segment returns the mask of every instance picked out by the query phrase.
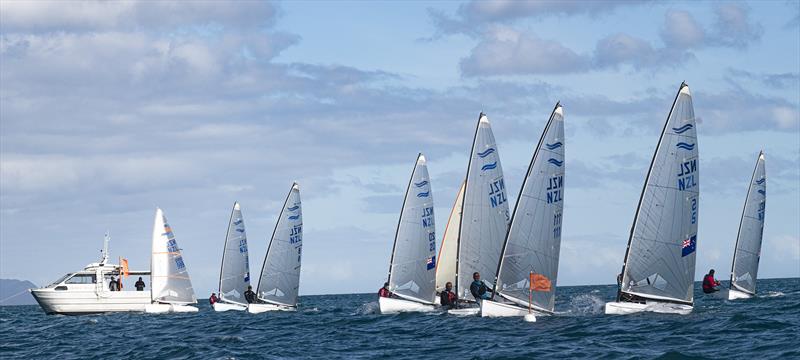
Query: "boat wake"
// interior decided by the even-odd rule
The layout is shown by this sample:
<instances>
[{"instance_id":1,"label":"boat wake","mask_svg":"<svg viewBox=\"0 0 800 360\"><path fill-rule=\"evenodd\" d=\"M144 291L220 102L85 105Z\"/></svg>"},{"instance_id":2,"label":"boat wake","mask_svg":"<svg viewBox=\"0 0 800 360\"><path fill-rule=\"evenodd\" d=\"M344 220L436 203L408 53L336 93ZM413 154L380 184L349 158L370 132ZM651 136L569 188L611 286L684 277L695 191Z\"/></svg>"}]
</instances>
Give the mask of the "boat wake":
<instances>
[{"instance_id":1,"label":"boat wake","mask_svg":"<svg viewBox=\"0 0 800 360\"><path fill-rule=\"evenodd\" d=\"M776 297L781 297L786 295L782 292L778 291L770 291L761 297L769 298Z\"/></svg>"}]
</instances>

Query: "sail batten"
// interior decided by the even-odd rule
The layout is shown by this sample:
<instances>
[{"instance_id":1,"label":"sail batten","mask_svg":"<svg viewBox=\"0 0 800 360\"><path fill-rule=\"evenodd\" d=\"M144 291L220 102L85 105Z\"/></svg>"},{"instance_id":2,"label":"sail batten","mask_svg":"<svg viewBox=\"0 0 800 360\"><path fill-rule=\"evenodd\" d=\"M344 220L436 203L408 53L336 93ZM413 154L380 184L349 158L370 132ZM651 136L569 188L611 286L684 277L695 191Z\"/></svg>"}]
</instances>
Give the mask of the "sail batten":
<instances>
[{"instance_id":1,"label":"sail batten","mask_svg":"<svg viewBox=\"0 0 800 360\"><path fill-rule=\"evenodd\" d=\"M227 230L223 252L218 292L221 301L243 304L246 303L244 294L250 284L249 255L245 226L240 205L236 201L232 209Z\"/></svg>"},{"instance_id":2,"label":"sail batten","mask_svg":"<svg viewBox=\"0 0 800 360\"><path fill-rule=\"evenodd\" d=\"M554 307L563 214L565 160L565 145L562 107L558 103L551 114L534 151L514 209L510 227L505 239L502 256L496 274L495 293L519 305L534 307L552 312ZM539 288L530 295L530 282L531 274L535 275L540 284Z\"/></svg>"},{"instance_id":3,"label":"sail batten","mask_svg":"<svg viewBox=\"0 0 800 360\"><path fill-rule=\"evenodd\" d=\"M758 268L760 257L760 253L763 236L763 229L765 216L766 194L766 180L764 155L762 150L758 156L750 182L738 230L731 270L730 285L749 294L755 294Z\"/></svg>"},{"instance_id":4,"label":"sail batten","mask_svg":"<svg viewBox=\"0 0 800 360\"><path fill-rule=\"evenodd\" d=\"M475 301L469 291L473 272L479 272L488 286L493 286L494 280L489 278L496 273L500 258L509 220L509 209L502 170L497 147L490 123L485 114L481 113L477 124L470 155L462 206L458 238L455 290L458 297L463 300Z\"/></svg>"},{"instance_id":5,"label":"sail batten","mask_svg":"<svg viewBox=\"0 0 800 360\"><path fill-rule=\"evenodd\" d=\"M389 290L399 297L427 304L433 304L435 297L435 282L436 252L433 196L425 156L420 153L417 158L409 180L397 226L390 263L389 281Z\"/></svg>"},{"instance_id":6,"label":"sail batten","mask_svg":"<svg viewBox=\"0 0 800 360\"><path fill-rule=\"evenodd\" d=\"M296 306L298 296L302 249L302 210L298 183L294 183L290 189L280 213L269 244L262 268L256 293L260 300L280 305Z\"/></svg>"},{"instance_id":7,"label":"sail batten","mask_svg":"<svg viewBox=\"0 0 800 360\"><path fill-rule=\"evenodd\" d=\"M182 256L181 250L178 246L173 232L162 210L158 208L156 212L152 237L151 264L151 298L153 302L176 304L192 304L197 302L189 275Z\"/></svg>"},{"instance_id":8,"label":"sail batten","mask_svg":"<svg viewBox=\"0 0 800 360\"><path fill-rule=\"evenodd\" d=\"M626 252L620 287L622 293L648 298L691 304L693 300L693 286L695 267L699 205L699 171L697 134L691 95L686 84L681 84L661 133L643 188L631 231Z\"/></svg>"}]
</instances>

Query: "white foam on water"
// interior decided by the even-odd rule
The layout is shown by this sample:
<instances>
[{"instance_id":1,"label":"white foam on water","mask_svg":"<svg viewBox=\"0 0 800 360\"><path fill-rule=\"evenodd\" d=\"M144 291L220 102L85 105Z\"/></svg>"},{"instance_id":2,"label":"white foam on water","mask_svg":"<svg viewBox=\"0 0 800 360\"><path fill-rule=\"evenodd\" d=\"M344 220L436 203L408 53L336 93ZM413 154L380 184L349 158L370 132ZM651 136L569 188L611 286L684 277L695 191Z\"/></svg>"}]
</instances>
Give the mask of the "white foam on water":
<instances>
[{"instance_id":1,"label":"white foam on water","mask_svg":"<svg viewBox=\"0 0 800 360\"><path fill-rule=\"evenodd\" d=\"M358 307L353 315L362 315L375 314L379 314L379 305L377 301L375 302L370 302L363 304L362 305Z\"/></svg>"},{"instance_id":2,"label":"white foam on water","mask_svg":"<svg viewBox=\"0 0 800 360\"><path fill-rule=\"evenodd\" d=\"M556 313L560 314L589 315L603 314L604 308L606 301L598 296L589 294L581 294L570 299L568 310L562 313Z\"/></svg>"},{"instance_id":3,"label":"white foam on water","mask_svg":"<svg viewBox=\"0 0 800 360\"><path fill-rule=\"evenodd\" d=\"M778 291L770 291L761 297L768 297L766 298L775 297L779 297L784 296L786 295L782 292Z\"/></svg>"}]
</instances>

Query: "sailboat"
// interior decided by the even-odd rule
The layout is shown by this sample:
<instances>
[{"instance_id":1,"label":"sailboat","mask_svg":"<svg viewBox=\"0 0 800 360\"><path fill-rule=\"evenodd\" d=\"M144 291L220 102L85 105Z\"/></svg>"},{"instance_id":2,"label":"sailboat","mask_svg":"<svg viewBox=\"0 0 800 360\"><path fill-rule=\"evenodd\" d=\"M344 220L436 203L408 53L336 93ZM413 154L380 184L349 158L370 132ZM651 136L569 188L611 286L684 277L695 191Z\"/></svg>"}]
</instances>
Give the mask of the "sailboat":
<instances>
[{"instance_id":1,"label":"sailboat","mask_svg":"<svg viewBox=\"0 0 800 360\"><path fill-rule=\"evenodd\" d=\"M480 313L482 317L525 316L533 311L537 314L552 314L554 310L555 290L558 269L563 211L565 163L565 144L562 105L556 104L544 129L533 155L513 213L510 227L505 239L502 256L497 271L492 300L482 300Z\"/></svg>"},{"instance_id":2,"label":"sailboat","mask_svg":"<svg viewBox=\"0 0 800 360\"><path fill-rule=\"evenodd\" d=\"M219 300L212 305L215 311L237 310L242 311L247 309L247 303L243 295L250 285L250 278L248 248L244 222L239 202L235 202L231 213L224 245L218 290Z\"/></svg>"},{"instance_id":3,"label":"sailboat","mask_svg":"<svg viewBox=\"0 0 800 360\"><path fill-rule=\"evenodd\" d=\"M297 307L302 247L302 213L299 186L297 182L293 183L282 208L267 250L257 289L258 303L252 303L248 305L248 313L259 313L278 310L285 311L295 311Z\"/></svg>"},{"instance_id":4,"label":"sailboat","mask_svg":"<svg viewBox=\"0 0 800 360\"><path fill-rule=\"evenodd\" d=\"M699 194L698 146L695 119L691 96L688 85L682 83L666 120L645 181L630 234L622 271L618 278L619 286L617 301L606 303L605 314L627 314L645 311L668 313L689 314L693 308L693 293L697 239Z\"/></svg>"},{"instance_id":5,"label":"sailboat","mask_svg":"<svg viewBox=\"0 0 800 360\"><path fill-rule=\"evenodd\" d=\"M728 299L731 300L754 297L756 292L756 281L761 248L765 215L766 189L765 160L763 150L758 156L747 194L741 219L733 258Z\"/></svg>"},{"instance_id":6,"label":"sailboat","mask_svg":"<svg viewBox=\"0 0 800 360\"><path fill-rule=\"evenodd\" d=\"M152 239L151 270L151 304L145 305L145 312L150 313L185 312L198 312L197 308L191 305L197 303L195 295L189 275L173 232L162 210L157 208L155 218Z\"/></svg>"},{"instance_id":7,"label":"sailboat","mask_svg":"<svg viewBox=\"0 0 800 360\"><path fill-rule=\"evenodd\" d=\"M460 224L463 200L463 196L466 182L462 182L455 200L446 225L441 245L438 253L435 272L436 272L436 292L439 293L444 290L447 282L452 282L456 277L456 259L458 247L458 235ZM436 301L437 305L440 300L437 296Z\"/></svg>"},{"instance_id":8,"label":"sailboat","mask_svg":"<svg viewBox=\"0 0 800 360\"><path fill-rule=\"evenodd\" d=\"M397 228L391 257L388 281L393 297L379 297L380 313L385 314L403 312L425 312L434 310L436 252L433 198L431 190L430 180L424 155L420 153L417 158L407 188Z\"/></svg>"},{"instance_id":9,"label":"sailboat","mask_svg":"<svg viewBox=\"0 0 800 360\"><path fill-rule=\"evenodd\" d=\"M477 305L480 299L475 299L470 292L473 273L478 272L484 277L495 274L502 254L502 249L509 222L509 209L502 170L496 144L489 120L485 114L481 113L476 128L462 198L455 261L454 291L461 303L471 303ZM448 313L459 315L470 315L479 313L479 306L448 310ZM484 280L488 287L494 286L492 281Z\"/></svg>"}]
</instances>

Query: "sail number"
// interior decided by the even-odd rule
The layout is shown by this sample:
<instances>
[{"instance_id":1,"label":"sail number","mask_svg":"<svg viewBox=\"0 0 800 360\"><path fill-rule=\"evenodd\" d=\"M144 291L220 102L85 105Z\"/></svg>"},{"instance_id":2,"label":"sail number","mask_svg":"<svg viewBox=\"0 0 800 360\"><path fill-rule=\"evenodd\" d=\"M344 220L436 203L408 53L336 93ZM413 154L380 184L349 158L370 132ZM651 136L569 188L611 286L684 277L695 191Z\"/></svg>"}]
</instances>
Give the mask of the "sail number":
<instances>
[{"instance_id":1,"label":"sail number","mask_svg":"<svg viewBox=\"0 0 800 360\"><path fill-rule=\"evenodd\" d=\"M765 202L763 201L761 201L757 212L758 219L759 221L763 221L764 220L765 208Z\"/></svg>"},{"instance_id":2,"label":"sail number","mask_svg":"<svg viewBox=\"0 0 800 360\"><path fill-rule=\"evenodd\" d=\"M685 161L679 165L680 169L678 176L677 185L679 190L682 191L690 189L697 186L697 183L695 178L695 174L697 170L697 159L693 159L689 161Z\"/></svg>"},{"instance_id":3,"label":"sail number","mask_svg":"<svg viewBox=\"0 0 800 360\"><path fill-rule=\"evenodd\" d=\"M555 203L559 202L563 200L563 175L560 175L549 178L549 183L547 189L547 204Z\"/></svg>"},{"instance_id":4,"label":"sail number","mask_svg":"<svg viewBox=\"0 0 800 360\"><path fill-rule=\"evenodd\" d=\"M434 214L433 207L424 207L423 210L421 218L422 218L422 224L423 228L430 228L428 235L429 247L429 251L435 251L435 230L432 228L434 224L433 220Z\"/></svg>"},{"instance_id":5,"label":"sail number","mask_svg":"<svg viewBox=\"0 0 800 360\"><path fill-rule=\"evenodd\" d=\"M560 238L561 234L561 232L562 214L560 212L556 212L554 215L553 226L554 224L553 233L553 238L555 239Z\"/></svg>"},{"instance_id":6,"label":"sail number","mask_svg":"<svg viewBox=\"0 0 800 360\"><path fill-rule=\"evenodd\" d=\"M504 180L501 178L498 180L496 180L489 184L489 198L492 209L506 202L507 200L505 192Z\"/></svg>"},{"instance_id":7,"label":"sail number","mask_svg":"<svg viewBox=\"0 0 800 360\"><path fill-rule=\"evenodd\" d=\"M246 238L242 238L239 242L239 249L240 253L247 253L248 251Z\"/></svg>"},{"instance_id":8,"label":"sail number","mask_svg":"<svg viewBox=\"0 0 800 360\"><path fill-rule=\"evenodd\" d=\"M300 243L302 240L302 225L296 225L290 230L289 239L290 243L293 244Z\"/></svg>"},{"instance_id":9,"label":"sail number","mask_svg":"<svg viewBox=\"0 0 800 360\"><path fill-rule=\"evenodd\" d=\"M693 224L693 225L697 223L697 199L698 198L695 197L691 198L691 224Z\"/></svg>"}]
</instances>

